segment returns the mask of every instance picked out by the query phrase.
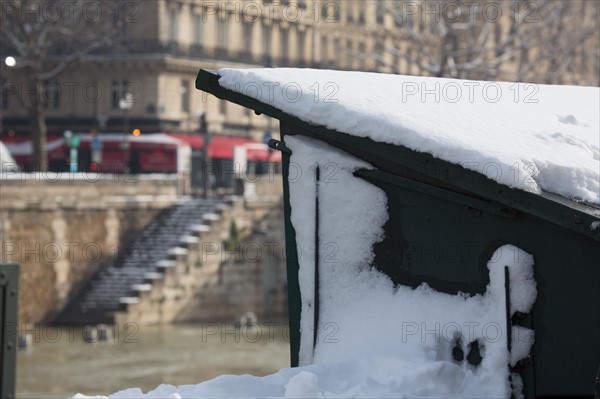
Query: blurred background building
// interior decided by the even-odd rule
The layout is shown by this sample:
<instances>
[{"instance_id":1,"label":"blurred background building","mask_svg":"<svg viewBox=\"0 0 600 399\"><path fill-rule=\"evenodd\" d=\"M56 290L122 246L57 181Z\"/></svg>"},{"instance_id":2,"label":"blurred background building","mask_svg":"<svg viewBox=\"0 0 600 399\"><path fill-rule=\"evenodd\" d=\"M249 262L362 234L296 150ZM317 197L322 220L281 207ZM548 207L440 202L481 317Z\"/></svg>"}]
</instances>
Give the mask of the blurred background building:
<instances>
[{"instance_id":1,"label":"blurred background building","mask_svg":"<svg viewBox=\"0 0 600 399\"><path fill-rule=\"evenodd\" d=\"M196 132L199 128L199 116L205 112L209 133L252 137L261 140L265 131L273 129L266 117L254 115L241 108L201 94L193 86L199 68L246 67L258 66L327 68L491 80L526 81L534 83L597 85L600 73L598 58L599 39L597 29L599 3L594 1L486 1L477 3L458 1L445 2L433 1L243 1L225 0L216 2L199 0L113 1L98 7L83 8L74 13L90 30L98 18L114 27L73 46L66 45L74 39L50 33L42 37L44 25L53 27L66 19L67 2L56 1L62 11L56 23L49 16L57 14L45 1L16 0L3 3L3 38L0 53L2 60L14 56L15 66L2 65L2 137L11 131L16 135L28 135L32 128L31 114L23 103L32 103L34 94L40 98L49 134L62 134L64 130L114 132L138 128L143 132ZM43 88L36 94L28 84L32 73L36 73ZM133 96L131 109L123 109L119 103L128 92ZM67 65L57 73L53 68L67 59ZM32 72L31 61L45 64ZM26 34L28 22L35 33ZM39 56L31 54L36 50L44 53ZM11 4L20 9L13 12Z\"/></svg>"}]
</instances>

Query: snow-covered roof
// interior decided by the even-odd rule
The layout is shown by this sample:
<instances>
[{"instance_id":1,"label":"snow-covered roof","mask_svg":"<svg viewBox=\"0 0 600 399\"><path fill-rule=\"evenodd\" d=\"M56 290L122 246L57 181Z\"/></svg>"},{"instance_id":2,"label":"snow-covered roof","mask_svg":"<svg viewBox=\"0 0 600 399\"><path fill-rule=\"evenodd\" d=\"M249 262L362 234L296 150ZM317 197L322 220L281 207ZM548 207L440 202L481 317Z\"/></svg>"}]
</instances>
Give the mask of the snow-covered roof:
<instances>
[{"instance_id":1,"label":"snow-covered roof","mask_svg":"<svg viewBox=\"0 0 600 399\"><path fill-rule=\"evenodd\" d=\"M367 137L376 141L403 146L476 171L504 185L535 193L550 192L569 198L600 204L600 89L591 87L557 86L516 83L473 81L358 72L285 68L265 69L221 69L219 83L223 87L256 99L307 122L359 137Z\"/></svg>"}]
</instances>

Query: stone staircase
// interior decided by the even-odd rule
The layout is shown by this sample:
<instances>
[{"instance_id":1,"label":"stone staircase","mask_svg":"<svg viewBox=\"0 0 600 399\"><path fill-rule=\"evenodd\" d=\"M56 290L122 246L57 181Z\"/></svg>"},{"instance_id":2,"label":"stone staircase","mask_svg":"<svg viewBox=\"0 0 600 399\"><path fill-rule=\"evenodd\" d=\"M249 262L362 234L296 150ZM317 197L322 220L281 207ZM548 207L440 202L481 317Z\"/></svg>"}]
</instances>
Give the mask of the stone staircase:
<instances>
[{"instance_id":1,"label":"stone staircase","mask_svg":"<svg viewBox=\"0 0 600 399\"><path fill-rule=\"evenodd\" d=\"M204 246L211 245L218 249L227 233L232 215L232 208L237 201L233 196L223 199L205 199L187 198L161 212L125 250L120 253L115 262L92 279L69 306L59 319L59 322L84 324L89 323L135 322L145 324L161 323L175 321L189 299L193 296L201 275L217 267L220 261L215 250L210 251L211 257L201 256Z\"/></svg>"}]
</instances>

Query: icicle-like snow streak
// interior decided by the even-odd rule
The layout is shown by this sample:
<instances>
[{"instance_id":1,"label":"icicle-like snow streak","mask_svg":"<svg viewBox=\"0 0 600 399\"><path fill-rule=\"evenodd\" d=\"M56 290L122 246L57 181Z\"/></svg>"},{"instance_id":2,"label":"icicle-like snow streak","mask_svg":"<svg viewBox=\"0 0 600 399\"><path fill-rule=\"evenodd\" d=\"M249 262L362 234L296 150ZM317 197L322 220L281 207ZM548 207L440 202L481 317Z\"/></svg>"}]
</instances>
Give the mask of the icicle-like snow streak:
<instances>
[{"instance_id":1,"label":"icicle-like snow streak","mask_svg":"<svg viewBox=\"0 0 600 399\"><path fill-rule=\"evenodd\" d=\"M485 296L499 299L502 295L505 309L510 309L507 315L506 326L511 329L509 336L510 344L506 349L510 349L508 363L512 369L519 361L528 357L534 342L534 331L528 328L510 323L513 315L517 312L525 314L530 312L537 297L537 289L534 277L533 262L533 257L524 251L512 245L504 245L495 251L488 265L490 276L490 284L487 289ZM511 373L511 392L515 398L523 398L523 385L520 375L516 373ZM509 304L506 303L506 290L507 286L509 291ZM505 281L508 274L509 282ZM504 295L500 292L504 290ZM505 269L508 269L506 274Z\"/></svg>"}]
</instances>

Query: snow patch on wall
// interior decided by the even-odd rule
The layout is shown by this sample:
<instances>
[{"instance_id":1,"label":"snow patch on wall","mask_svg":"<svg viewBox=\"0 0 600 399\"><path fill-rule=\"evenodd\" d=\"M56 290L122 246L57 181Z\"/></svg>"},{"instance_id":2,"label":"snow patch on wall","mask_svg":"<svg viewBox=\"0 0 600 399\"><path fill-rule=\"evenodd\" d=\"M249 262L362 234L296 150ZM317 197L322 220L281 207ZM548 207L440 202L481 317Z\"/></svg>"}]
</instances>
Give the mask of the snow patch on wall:
<instances>
[{"instance_id":1,"label":"snow patch on wall","mask_svg":"<svg viewBox=\"0 0 600 399\"><path fill-rule=\"evenodd\" d=\"M313 331L313 308L305 305L314 298L314 255L300 258L300 275L311 276L299 280L302 296L302 339L299 358L313 363L354 362L357 358L374 359L386 369L396 367L398 359L409 364L427 364L440 373L448 373L452 378L440 380L421 392L433 395L474 395L506 397L509 391L508 363L515 363L527 355L533 342L533 334L527 334L523 326L515 330L515 352L508 356L505 290L505 265L510 275L510 313L530 311L537 295L532 256L511 245L499 247L488 264L490 283L485 294L471 297L465 294L453 295L437 292L424 284L415 289L404 286L395 287L389 278L372 267L372 246L382 238L384 225L387 220L386 195L381 189L351 174L354 170L370 166L328 145L306 137L286 136L286 144L292 151L291 162L304 172L314 170L317 164L323 170L334 161L340 169L318 184L320 245L334 243L340 248L334 258L327 258L320 252L319 277L320 291L317 347L312 346L313 335L304 331ZM300 182L289 181L292 218L298 246L304 249L314 243L315 225L314 209L316 182L313 173L304 173ZM452 348L457 345L466 355L475 340L485 354L481 366L476 370L466 362L458 364L451 357ZM461 383L453 386L456 377ZM370 368L378 370L374 363Z\"/></svg>"},{"instance_id":2,"label":"snow patch on wall","mask_svg":"<svg viewBox=\"0 0 600 399\"><path fill-rule=\"evenodd\" d=\"M353 176L352 172L360 168L372 168L369 164L315 140L302 137L287 136L285 140L288 147L292 150L291 163L296 170L295 176L290 176L289 186L290 190L291 220L294 225L299 252L299 279L302 303L301 321L300 365L313 363L313 345L314 295L315 233L315 197L318 185L320 210L319 243L320 262L323 266L320 270L319 286L325 293L338 288L344 291L352 290L355 283L354 279L361 270L367 269L373 259L372 245L381 239L383 234L382 226L387 220L387 201L384 191L363 180ZM325 311L329 302L321 301L321 312ZM320 169L320 180L316 181L316 164ZM333 283L338 284L335 288L329 286Z\"/></svg>"}]
</instances>

